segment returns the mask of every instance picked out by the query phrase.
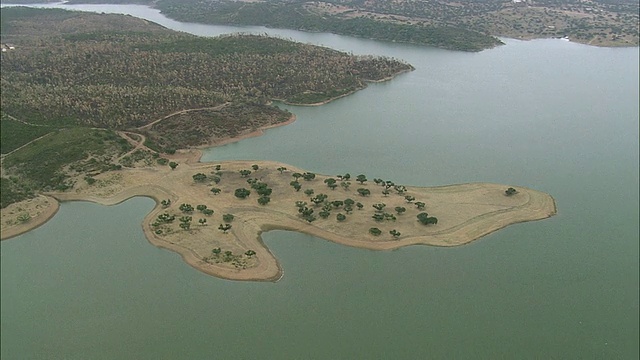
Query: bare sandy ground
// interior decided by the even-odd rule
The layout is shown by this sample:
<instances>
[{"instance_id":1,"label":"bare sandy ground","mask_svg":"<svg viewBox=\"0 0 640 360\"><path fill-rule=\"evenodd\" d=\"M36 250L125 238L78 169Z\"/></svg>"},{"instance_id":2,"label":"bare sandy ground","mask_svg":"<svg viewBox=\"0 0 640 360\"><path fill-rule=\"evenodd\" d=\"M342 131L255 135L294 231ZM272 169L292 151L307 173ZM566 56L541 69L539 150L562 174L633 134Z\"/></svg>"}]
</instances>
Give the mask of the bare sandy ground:
<instances>
[{"instance_id":1,"label":"bare sandy ground","mask_svg":"<svg viewBox=\"0 0 640 360\"><path fill-rule=\"evenodd\" d=\"M128 169L98 175L94 185L83 183L71 192L46 194L60 201L87 200L106 205L116 204L135 196L146 196L156 200L157 206L146 216L142 225L146 237L153 244L179 253L188 264L205 273L226 279L275 281L281 277L282 271L278 262L261 240L260 233L274 229L283 229L305 233L345 245L376 250L388 250L410 245L456 246L468 243L511 224L547 218L556 213L555 203L551 195L530 189L514 186L519 192L507 197L504 192L510 186L497 184L477 183L428 188L408 187L404 194L383 195L381 186L374 184L371 179L362 185L355 181L355 173L347 190L340 186L332 191L324 182L327 176L318 175L312 181L298 180L302 187L297 193L290 184L294 172L306 172L289 165L267 161L229 161L220 163L221 180L217 185L213 181L216 164L195 162L200 153L197 149L176 154L173 160L180 163L174 171L167 166ZM20 234L43 223L55 214L58 204L49 197L40 197L2 209L2 239ZM328 201L351 199L364 205L361 211L356 208L349 214L341 207L332 209L328 218L324 219L317 215L323 206L315 206L303 191L313 189L315 195L322 193L328 195ZM257 204L258 194L247 184L247 179L257 179L272 188L271 201L266 205ZM314 209L317 220L310 223L301 218L295 201L306 201L308 207ZM372 204L386 203L384 211L395 214L396 219L377 222L371 218L376 211ZM204 205L215 212L208 216L195 209L192 213L183 213L179 208L181 204ZM436 225L422 225L415 216L422 211L438 218ZM226 223L222 218L223 214L234 214L231 230L225 233L217 227ZM245 200L233 196L236 188L247 188L252 192ZM186 230L178 227L182 216L192 216L191 227ZM174 222L158 224L158 216L165 213L176 216ZM17 216L24 211L32 213L32 219L27 222L17 222ZM202 183L194 182L193 174L204 173L210 178ZM371 190L371 196L359 196L357 188L365 188ZM371 227L378 227L383 233L376 237L368 232ZM245 169L253 171L247 178L241 176L239 171ZM420 201L426 204L425 210L418 210L414 203ZM346 220L340 222L335 218L338 213L346 214ZM406 213L397 214L394 207L406 207ZM163 200L171 200L171 205L165 208L159 203ZM404 195L415 196L415 202L408 203ZM209 190L214 187L222 190L217 196ZM390 234L393 229L402 234L396 238ZM214 255L212 250L220 247L221 255ZM282 172L278 171L281 166L288 169ZM206 223L201 225L199 219L206 219ZM259 166L258 170L251 169L254 164Z\"/></svg>"}]
</instances>

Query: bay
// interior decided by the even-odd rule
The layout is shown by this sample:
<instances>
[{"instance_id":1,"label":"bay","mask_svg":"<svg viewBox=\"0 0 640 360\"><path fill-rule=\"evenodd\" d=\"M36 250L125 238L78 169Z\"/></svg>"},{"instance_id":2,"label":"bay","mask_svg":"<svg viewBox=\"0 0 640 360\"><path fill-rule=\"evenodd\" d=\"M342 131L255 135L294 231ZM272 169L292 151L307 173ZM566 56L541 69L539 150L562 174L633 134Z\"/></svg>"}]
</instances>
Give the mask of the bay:
<instances>
[{"instance_id":1,"label":"bay","mask_svg":"<svg viewBox=\"0 0 640 360\"><path fill-rule=\"evenodd\" d=\"M297 115L296 123L268 130L262 136L207 150L203 160L248 159L277 160L320 173L362 173L410 185L428 186L483 181L530 187L550 193L557 201L559 215L543 221L514 225L465 246L455 248L411 247L387 253L349 248L304 235L282 231L264 233L265 242L281 262L286 274L277 284L232 282L206 276L187 266L176 254L151 246L142 235L140 223L154 202L140 197L110 208L84 202L64 203L55 218L37 230L1 243L1 353L3 359L191 358L330 359L378 358L401 359L432 358L490 359L499 358L638 358L639 302L638 48L597 48L555 40L518 41L505 38L506 46L471 54L337 36L253 27L223 27L175 22L142 5L54 5L81 10L129 13L178 30L205 36L234 32L266 33L361 54L387 55L412 63L416 70L320 107L285 107Z\"/></svg>"}]
</instances>

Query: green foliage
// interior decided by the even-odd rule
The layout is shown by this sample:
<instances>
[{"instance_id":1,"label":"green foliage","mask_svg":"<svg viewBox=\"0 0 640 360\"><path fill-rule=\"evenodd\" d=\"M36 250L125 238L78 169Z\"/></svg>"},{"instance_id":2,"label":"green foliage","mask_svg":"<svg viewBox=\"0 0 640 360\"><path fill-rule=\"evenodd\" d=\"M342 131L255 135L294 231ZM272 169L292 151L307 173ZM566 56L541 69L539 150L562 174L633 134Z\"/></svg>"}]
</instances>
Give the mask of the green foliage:
<instances>
[{"instance_id":1,"label":"green foliage","mask_svg":"<svg viewBox=\"0 0 640 360\"><path fill-rule=\"evenodd\" d=\"M210 216L214 214L214 210L210 209L206 209L202 210L202 213L207 216Z\"/></svg>"},{"instance_id":2,"label":"green foliage","mask_svg":"<svg viewBox=\"0 0 640 360\"><path fill-rule=\"evenodd\" d=\"M239 172L241 176L246 178L247 177L252 173L251 170L245 169L241 170Z\"/></svg>"},{"instance_id":3,"label":"green foliage","mask_svg":"<svg viewBox=\"0 0 640 360\"><path fill-rule=\"evenodd\" d=\"M230 214L224 214L222 217L224 222L229 223L233 221L234 219L234 215Z\"/></svg>"},{"instance_id":4,"label":"green foliage","mask_svg":"<svg viewBox=\"0 0 640 360\"><path fill-rule=\"evenodd\" d=\"M417 217L419 222L424 225L433 225L437 224L438 220L436 217L431 217L425 212L418 214Z\"/></svg>"},{"instance_id":5,"label":"green foliage","mask_svg":"<svg viewBox=\"0 0 640 360\"><path fill-rule=\"evenodd\" d=\"M257 201L260 205L267 205L270 201L270 197L265 195L261 196L260 196Z\"/></svg>"},{"instance_id":6,"label":"green foliage","mask_svg":"<svg viewBox=\"0 0 640 360\"><path fill-rule=\"evenodd\" d=\"M178 163L174 162L169 162L169 166L170 166L172 170L176 170L175 169L178 165Z\"/></svg>"},{"instance_id":7,"label":"green foliage","mask_svg":"<svg viewBox=\"0 0 640 360\"><path fill-rule=\"evenodd\" d=\"M250 190L243 188L239 188L235 190L234 194L237 198L244 199L250 195Z\"/></svg>"},{"instance_id":8,"label":"green foliage","mask_svg":"<svg viewBox=\"0 0 640 360\"><path fill-rule=\"evenodd\" d=\"M192 205L187 203L184 203L179 206L179 210L184 213L191 213L195 210L194 209Z\"/></svg>"},{"instance_id":9,"label":"green foliage","mask_svg":"<svg viewBox=\"0 0 640 360\"><path fill-rule=\"evenodd\" d=\"M207 175L203 173L197 173L192 176L194 181L196 182L200 182L201 183L206 181L207 179Z\"/></svg>"},{"instance_id":10,"label":"green foliage","mask_svg":"<svg viewBox=\"0 0 640 360\"><path fill-rule=\"evenodd\" d=\"M218 228L218 229L222 231L226 234L228 230L230 230L232 227L232 225L227 223L225 224L220 224Z\"/></svg>"},{"instance_id":11,"label":"green foliage","mask_svg":"<svg viewBox=\"0 0 640 360\"><path fill-rule=\"evenodd\" d=\"M511 187L510 187L506 190L505 191L505 195L510 196L511 196L517 193L517 190L515 188Z\"/></svg>"},{"instance_id":12,"label":"green foliage","mask_svg":"<svg viewBox=\"0 0 640 360\"><path fill-rule=\"evenodd\" d=\"M369 189L364 188L360 188L356 191L362 196L367 196L371 193Z\"/></svg>"},{"instance_id":13,"label":"green foliage","mask_svg":"<svg viewBox=\"0 0 640 360\"><path fill-rule=\"evenodd\" d=\"M336 216L337 221L342 222L346 220L346 216L344 214L340 213L339 212Z\"/></svg>"},{"instance_id":14,"label":"green foliage","mask_svg":"<svg viewBox=\"0 0 640 360\"><path fill-rule=\"evenodd\" d=\"M218 195L221 191L221 189L219 188L214 187L210 190L214 195Z\"/></svg>"},{"instance_id":15,"label":"green foliage","mask_svg":"<svg viewBox=\"0 0 640 360\"><path fill-rule=\"evenodd\" d=\"M75 128L56 132L42 139L36 141L5 157L3 166L7 169L12 169L19 177L24 186L39 190L54 190L63 191L73 186L69 178L74 172L83 173L98 173L118 168L112 161L115 156L132 149L128 143L111 131L107 131L83 128ZM66 165L71 170L65 171Z\"/></svg>"},{"instance_id":16,"label":"green foliage","mask_svg":"<svg viewBox=\"0 0 640 360\"><path fill-rule=\"evenodd\" d=\"M423 202L416 202L414 203L419 211L420 210L421 210L425 208L426 204Z\"/></svg>"},{"instance_id":17,"label":"green foliage","mask_svg":"<svg viewBox=\"0 0 640 360\"><path fill-rule=\"evenodd\" d=\"M367 180L366 176L363 174L361 174L356 177L356 181L360 182L360 184L365 184L363 183L367 181Z\"/></svg>"},{"instance_id":18,"label":"green foliage","mask_svg":"<svg viewBox=\"0 0 640 360\"><path fill-rule=\"evenodd\" d=\"M389 232L394 238L398 238L401 234L400 232L395 229L394 229Z\"/></svg>"},{"instance_id":19,"label":"green foliage","mask_svg":"<svg viewBox=\"0 0 640 360\"><path fill-rule=\"evenodd\" d=\"M379 228L373 227L369 229L369 233L375 236L377 236L381 235L382 231Z\"/></svg>"},{"instance_id":20,"label":"green foliage","mask_svg":"<svg viewBox=\"0 0 640 360\"><path fill-rule=\"evenodd\" d=\"M14 120L2 113L0 123L0 153L5 154L18 148L37 138L53 131L53 128L46 126L37 126L25 124Z\"/></svg>"},{"instance_id":21,"label":"green foliage","mask_svg":"<svg viewBox=\"0 0 640 360\"><path fill-rule=\"evenodd\" d=\"M2 177L0 180L0 208L4 208L10 204L31 198L35 196L34 191L23 183L14 178L8 178Z\"/></svg>"}]
</instances>

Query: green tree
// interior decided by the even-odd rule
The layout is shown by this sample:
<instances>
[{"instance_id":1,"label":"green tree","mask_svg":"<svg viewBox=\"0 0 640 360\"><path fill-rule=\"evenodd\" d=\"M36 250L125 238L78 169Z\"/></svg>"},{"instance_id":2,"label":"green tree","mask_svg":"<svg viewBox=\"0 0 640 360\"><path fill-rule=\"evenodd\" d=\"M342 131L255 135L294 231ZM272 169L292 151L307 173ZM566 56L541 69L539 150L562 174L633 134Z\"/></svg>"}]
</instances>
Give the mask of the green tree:
<instances>
[{"instance_id":1,"label":"green tree","mask_svg":"<svg viewBox=\"0 0 640 360\"><path fill-rule=\"evenodd\" d=\"M169 165L172 170L176 170L175 169L178 165L178 163L174 162L169 162Z\"/></svg>"},{"instance_id":2,"label":"green tree","mask_svg":"<svg viewBox=\"0 0 640 360\"><path fill-rule=\"evenodd\" d=\"M219 171L221 170L221 166L222 165L218 164L214 166L215 171Z\"/></svg>"},{"instance_id":3,"label":"green tree","mask_svg":"<svg viewBox=\"0 0 640 360\"><path fill-rule=\"evenodd\" d=\"M205 215L208 216L210 216L214 214L214 210L209 209L205 209L201 212Z\"/></svg>"},{"instance_id":4,"label":"green tree","mask_svg":"<svg viewBox=\"0 0 640 360\"><path fill-rule=\"evenodd\" d=\"M400 215L404 213L405 211L406 213L406 208L404 207L395 207L395 209L398 215Z\"/></svg>"},{"instance_id":5,"label":"green tree","mask_svg":"<svg viewBox=\"0 0 640 360\"><path fill-rule=\"evenodd\" d=\"M304 180L309 181L315 179L316 175L313 173L309 172L305 172L302 176Z\"/></svg>"},{"instance_id":6,"label":"green tree","mask_svg":"<svg viewBox=\"0 0 640 360\"><path fill-rule=\"evenodd\" d=\"M237 198L244 199L250 195L250 190L243 188L239 188L235 190L234 194Z\"/></svg>"},{"instance_id":7,"label":"green tree","mask_svg":"<svg viewBox=\"0 0 640 360\"><path fill-rule=\"evenodd\" d=\"M312 189L307 189L304 191L305 195L310 196L314 194L314 190Z\"/></svg>"},{"instance_id":8,"label":"green tree","mask_svg":"<svg viewBox=\"0 0 640 360\"><path fill-rule=\"evenodd\" d=\"M364 206L362 203L358 202L357 201L356 206L358 209L358 210L362 210Z\"/></svg>"},{"instance_id":9,"label":"green tree","mask_svg":"<svg viewBox=\"0 0 640 360\"><path fill-rule=\"evenodd\" d=\"M233 221L234 219L234 215L230 214L224 214L222 217L224 222L229 223Z\"/></svg>"},{"instance_id":10,"label":"green tree","mask_svg":"<svg viewBox=\"0 0 640 360\"><path fill-rule=\"evenodd\" d=\"M192 177L195 182L203 182L207 180L207 175L203 173L196 173L198 174L194 174Z\"/></svg>"},{"instance_id":11,"label":"green tree","mask_svg":"<svg viewBox=\"0 0 640 360\"><path fill-rule=\"evenodd\" d=\"M348 190L351 184L351 182L345 181L344 181L340 183L341 187L346 191Z\"/></svg>"},{"instance_id":12,"label":"green tree","mask_svg":"<svg viewBox=\"0 0 640 360\"><path fill-rule=\"evenodd\" d=\"M375 236L379 236L382 232L379 228L373 227L369 229L369 233Z\"/></svg>"},{"instance_id":13,"label":"green tree","mask_svg":"<svg viewBox=\"0 0 640 360\"><path fill-rule=\"evenodd\" d=\"M255 255L256 255L256 252L252 250L247 250L244 254L248 257L250 258Z\"/></svg>"},{"instance_id":14,"label":"green tree","mask_svg":"<svg viewBox=\"0 0 640 360\"><path fill-rule=\"evenodd\" d=\"M194 211L194 209L192 205L190 204L184 203L180 205L179 210L183 212L184 213L190 213Z\"/></svg>"},{"instance_id":15,"label":"green tree","mask_svg":"<svg viewBox=\"0 0 640 360\"><path fill-rule=\"evenodd\" d=\"M202 204L200 204L196 206L196 209L201 212L205 210L206 208L207 210L207 206Z\"/></svg>"},{"instance_id":16,"label":"green tree","mask_svg":"<svg viewBox=\"0 0 640 360\"><path fill-rule=\"evenodd\" d=\"M415 197L413 196L407 195L404 197L407 202L410 203L414 201L415 199Z\"/></svg>"},{"instance_id":17,"label":"green tree","mask_svg":"<svg viewBox=\"0 0 640 360\"><path fill-rule=\"evenodd\" d=\"M256 164L254 164L251 166L254 171L257 171L259 168L260 167Z\"/></svg>"},{"instance_id":18,"label":"green tree","mask_svg":"<svg viewBox=\"0 0 640 360\"><path fill-rule=\"evenodd\" d=\"M292 175L296 181L301 177L303 177L303 175L302 174L298 172L294 172Z\"/></svg>"},{"instance_id":19,"label":"green tree","mask_svg":"<svg viewBox=\"0 0 640 360\"><path fill-rule=\"evenodd\" d=\"M360 188L356 190L358 191L357 192L362 196L366 196L370 195L370 190L369 190L365 188Z\"/></svg>"},{"instance_id":20,"label":"green tree","mask_svg":"<svg viewBox=\"0 0 640 360\"><path fill-rule=\"evenodd\" d=\"M365 184L363 183L367 181L367 180L366 176L363 174L357 175L356 180L361 183L359 184Z\"/></svg>"},{"instance_id":21,"label":"green tree","mask_svg":"<svg viewBox=\"0 0 640 360\"><path fill-rule=\"evenodd\" d=\"M394 238L398 238L401 234L400 232L395 229L394 229L389 232Z\"/></svg>"},{"instance_id":22,"label":"green tree","mask_svg":"<svg viewBox=\"0 0 640 360\"><path fill-rule=\"evenodd\" d=\"M232 227L232 225L227 223L228 224L220 224L218 228L218 229L222 231L226 234L228 230L230 230Z\"/></svg>"},{"instance_id":23,"label":"green tree","mask_svg":"<svg viewBox=\"0 0 640 360\"><path fill-rule=\"evenodd\" d=\"M511 196L517 193L517 190L515 189L516 188L510 187L505 191L505 195L510 196Z\"/></svg>"},{"instance_id":24,"label":"green tree","mask_svg":"<svg viewBox=\"0 0 640 360\"><path fill-rule=\"evenodd\" d=\"M221 248L217 247L219 248L214 248L212 251L213 255L217 257L218 256L221 254Z\"/></svg>"},{"instance_id":25,"label":"green tree","mask_svg":"<svg viewBox=\"0 0 640 360\"><path fill-rule=\"evenodd\" d=\"M247 177L252 173L250 170L244 169L242 170L239 171L239 172L241 176L246 178Z\"/></svg>"},{"instance_id":26,"label":"green tree","mask_svg":"<svg viewBox=\"0 0 640 360\"><path fill-rule=\"evenodd\" d=\"M278 171L282 174L283 172L287 170L287 168L285 167L278 167L277 170Z\"/></svg>"},{"instance_id":27,"label":"green tree","mask_svg":"<svg viewBox=\"0 0 640 360\"><path fill-rule=\"evenodd\" d=\"M267 205L270 201L270 197L268 196L260 196L257 201L260 205Z\"/></svg>"},{"instance_id":28,"label":"green tree","mask_svg":"<svg viewBox=\"0 0 640 360\"><path fill-rule=\"evenodd\" d=\"M328 178L324 180L324 183L328 185L327 186L333 189L336 188L331 186L337 185L335 184L337 183L336 179L332 178Z\"/></svg>"},{"instance_id":29,"label":"green tree","mask_svg":"<svg viewBox=\"0 0 640 360\"><path fill-rule=\"evenodd\" d=\"M165 208L169 207L171 204L171 200L169 199L165 199L167 200L162 200L161 203L162 207Z\"/></svg>"},{"instance_id":30,"label":"green tree","mask_svg":"<svg viewBox=\"0 0 640 360\"><path fill-rule=\"evenodd\" d=\"M222 179L218 176L215 176L211 177L211 180L216 184L218 184L221 180Z\"/></svg>"},{"instance_id":31,"label":"green tree","mask_svg":"<svg viewBox=\"0 0 640 360\"><path fill-rule=\"evenodd\" d=\"M416 202L413 204L415 204L418 210L423 210L425 208L426 204L423 202Z\"/></svg>"},{"instance_id":32,"label":"green tree","mask_svg":"<svg viewBox=\"0 0 640 360\"><path fill-rule=\"evenodd\" d=\"M323 210L319 212L319 216L323 218L324 219L328 218L330 216L330 212L323 209Z\"/></svg>"},{"instance_id":33,"label":"green tree","mask_svg":"<svg viewBox=\"0 0 640 360\"><path fill-rule=\"evenodd\" d=\"M376 212L383 212L383 210L386 206L386 204L382 203L377 203L372 205L376 210Z\"/></svg>"},{"instance_id":34,"label":"green tree","mask_svg":"<svg viewBox=\"0 0 640 360\"><path fill-rule=\"evenodd\" d=\"M340 213L338 213L336 217L337 221L341 222L345 220L346 220L346 216L344 214Z\"/></svg>"},{"instance_id":35,"label":"green tree","mask_svg":"<svg viewBox=\"0 0 640 360\"><path fill-rule=\"evenodd\" d=\"M207 220L205 218L201 218L200 220L199 218L199 222L201 226L204 226L206 224Z\"/></svg>"},{"instance_id":36,"label":"green tree","mask_svg":"<svg viewBox=\"0 0 640 360\"><path fill-rule=\"evenodd\" d=\"M210 190L214 195L218 195L221 191L221 189L219 188L214 188L216 187L210 189L212 190Z\"/></svg>"}]
</instances>

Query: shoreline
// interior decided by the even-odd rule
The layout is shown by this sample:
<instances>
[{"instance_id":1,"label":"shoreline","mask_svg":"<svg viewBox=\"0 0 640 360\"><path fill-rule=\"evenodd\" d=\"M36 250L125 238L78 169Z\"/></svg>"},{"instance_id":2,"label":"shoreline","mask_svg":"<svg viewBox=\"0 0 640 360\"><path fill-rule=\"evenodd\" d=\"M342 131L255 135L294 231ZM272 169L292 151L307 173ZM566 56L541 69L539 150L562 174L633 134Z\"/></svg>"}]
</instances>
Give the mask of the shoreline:
<instances>
[{"instance_id":1,"label":"shoreline","mask_svg":"<svg viewBox=\"0 0 640 360\"><path fill-rule=\"evenodd\" d=\"M35 229L43 225L56 215L59 209L59 203L55 198L40 194L34 199L41 198L46 199L50 204L44 211L33 217L27 222L19 224L15 226L10 226L6 227L3 223L0 233L0 241L4 241L23 234ZM23 204L32 200L31 198L22 202L15 204ZM12 207L10 206L6 208Z\"/></svg>"},{"instance_id":2,"label":"shoreline","mask_svg":"<svg viewBox=\"0 0 640 360\"><path fill-rule=\"evenodd\" d=\"M115 205L137 196L154 199L155 205L144 218L141 226L145 237L152 245L178 253L187 264L201 272L224 279L247 281L278 281L283 275L283 270L278 261L262 240L262 233L274 230L295 231L346 246L383 251L414 245L450 247L468 244L512 224L545 219L557 213L556 201L548 194L518 186L519 193L510 198L504 195L505 184L475 183L439 186L426 188L407 186L407 192L421 199L429 199L429 212L442 216L442 226L426 227L417 223L414 215L399 215L399 220L388 226L397 227L406 235L396 239L386 235L375 237L366 232L370 225L379 226L387 231L386 223L371 223L369 210L354 210L344 229L332 219L320 219L313 223L307 223L298 216L292 204L295 196L303 196L296 192L282 196L282 189L289 189L288 180L291 173L304 171L293 166L271 161L221 161L224 170L229 170L223 177L225 181L239 170L257 163L270 184L274 185L274 199L268 206L261 206L250 200L236 200L232 194L210 195L206 186L194 184L191 174L211 168L214 163L186 163L180 171L161 168L136 168L118 172L124 178L112 191L101 192L94 187L83 185L73 193L47 193L56 212L60 201L88 201L107 206ZM157 235L151 225L159 214L169 211L160 204L160 199L170 199L173 204L207 202L215 213L209 226L194 226L187 232L178 230L172 234ZM249 249L256 251L250 267L243 269L233 268L228 264L207 262L205 258L216 245L240 254ZM236 217L231 230L224 236L217 228L217 217L225 213L233 213ZM406 203L402 197L393 194L388 197L371 195L370 203L384 199L392 208L394 201L400 204ZM56 213L52 210L47 217L23 227L21 234L44 223ZM319 190L327 187L320 180L326 176L320 175L312 182L304 182L305 186L312 184ZM341 190L328 190L328 194L343 196L355 196ZM237 174L238 180L231 184L233 188L246 181ZM288 169L284 174L274 170L284 165ZM359 214L369 219L368 223L357 219ZM283 179L280 184L274 184L272 179ZM194 153L183 153L182 156L192 157ZM359 201L366 201L361 197L353 197ZM275 193L284 198L276 200ZM4 228L2 235L8 238L7 233Z\"/></svg>"}]
</instances>

